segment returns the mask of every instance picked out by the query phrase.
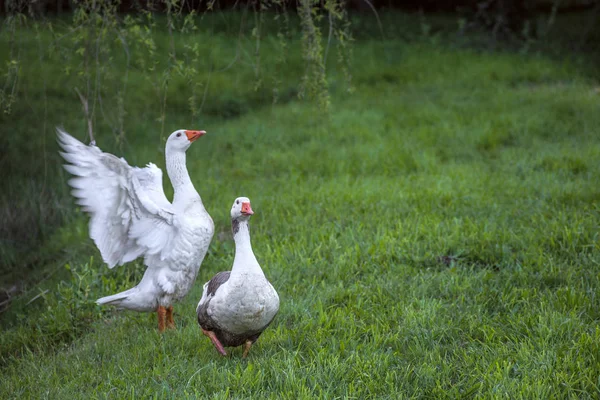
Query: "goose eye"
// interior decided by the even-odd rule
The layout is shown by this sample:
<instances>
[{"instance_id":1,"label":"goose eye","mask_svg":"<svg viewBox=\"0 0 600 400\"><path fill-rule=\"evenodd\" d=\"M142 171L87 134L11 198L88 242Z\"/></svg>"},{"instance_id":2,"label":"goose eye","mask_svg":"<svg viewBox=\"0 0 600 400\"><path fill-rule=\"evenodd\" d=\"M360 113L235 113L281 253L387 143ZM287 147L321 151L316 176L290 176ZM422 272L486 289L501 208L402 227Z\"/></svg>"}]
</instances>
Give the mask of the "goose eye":
<instances>
[{"instance_id":1,"label":"goose eye","mask_svg":"<svg viewBox=\"0 0 600 400\"><path fill-rule=\"evenodd\" d=\"M239 204L239 200L238 201L237 199L236 204Z\"/></svg>"},{"instance_id":2,"label":"goose eye","mask_svg":"<svg viewBox=\"0 0 600 400\"><path fill-rule=\"evenodd\" d=\"M176 134L177 137L180 137L181 135L180 131L179 133Z\"/></svg>"}]
</instances>

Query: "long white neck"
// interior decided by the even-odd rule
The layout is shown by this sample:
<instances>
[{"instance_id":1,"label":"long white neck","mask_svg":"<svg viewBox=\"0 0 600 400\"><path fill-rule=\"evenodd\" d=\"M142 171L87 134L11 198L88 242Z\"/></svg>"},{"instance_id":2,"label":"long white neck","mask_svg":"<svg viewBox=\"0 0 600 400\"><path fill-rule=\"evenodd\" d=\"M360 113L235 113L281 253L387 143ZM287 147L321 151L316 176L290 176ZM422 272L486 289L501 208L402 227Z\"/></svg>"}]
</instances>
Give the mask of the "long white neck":
<instances>
[{"instance_id":1,"label":"long white neck","mask_svg":"<svg viewBox=\"0 0 600 400\"><path fill-rule=\"evenodd\" d=\"M264 275L262 270L256 259L251 245L248 220L236 220L235 218L232 222L232 227L236 250L231 275L236 275L244 273L258 273Z\"/></svg>"},{"instance_id":2,"label":"long white neck","mask_svg":"<svg viewBox=\"0 0 600 400\"><path fill-rule=\"evenodd\" d=\"M166 151L166 166L168 174L174 189L174 195L173 204L183 201L187 201L200 198L192 183L186 167L186 154L184 151L174 150L170 150L167 146Z\"/></svg>"}]
</instances>

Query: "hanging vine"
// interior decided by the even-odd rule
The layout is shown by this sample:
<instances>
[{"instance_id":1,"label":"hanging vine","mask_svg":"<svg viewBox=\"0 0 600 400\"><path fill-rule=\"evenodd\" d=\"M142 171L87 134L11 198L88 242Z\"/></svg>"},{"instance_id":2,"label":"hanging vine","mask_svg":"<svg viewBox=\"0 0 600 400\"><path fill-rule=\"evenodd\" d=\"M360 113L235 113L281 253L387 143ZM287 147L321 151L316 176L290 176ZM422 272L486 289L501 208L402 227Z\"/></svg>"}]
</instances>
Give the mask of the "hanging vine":
<instances>
[{"instance_id":1,"label":"hanging vine","mask_svg":"<svg viewBox=\"0 0 600 400\"><path fill-rule=\"evenodd\" d=\"M53 31L50 20L45 26L52 32L53 40L44 50L49 57L61 57L65 75L72 77L70 89L80 102L91 140L98 122L110 126L119 144L125 142L129 74L134 70L142 72L143 79L149 80L157 95L159 110L156 120L161 125L160 136L164 137L169 98L169 90L174 75L185 80L188 93L188 105L192 120L199 118L208 92L208 84L213 72L222 72L241 62L253 68L255 91L264 90L266 85L271 85L273 104L281 100L285 72L294 38L292 31L288 0L250 0L242 16L235 56L227 66L219 70L213 64L202 43L179 39L198 31L197 23L208 13L214 13L217 5L213 0L204 3L205 11L199 15L188 0L150 0L135 3L135 13L119 14L120 0L72 0L72 19L66 34L61 30ZM352 91L351 61L352 57L352 38L345 0L298 0L295 4L300 21L301 45L304 68L298 88L298 97L316 101L319 108L326 112L331 104L326 64L335 46L337 52L337 62L343 75L346 89ZM9 114L17 98L22 71L18 30L27 24L27 12L33 16L32 2L25 0L6 0L7 16L3 24L3 34L7 40L8 58L1 67L0 96L0 108L4 114ZM168 34L166 57L160 55L155 40L163 23ZM268 46L276 46L276 56L267 62L261 55ZM267 34L271 19L275 22L276 31L271 40ZM249 28L245 16L249 8L253 16ZM125 58L125 66L114 61L116 57ZM165 19L156 16L156 12L164 12ZM108 93L107 88L117 88Z\"/></svg>"},{"instance_id":2,"label":"hanging vine","mask_svg":"<svg viewBox=\"0 0 600 400\"><path fill-rule=\"evenodd\" d=\"M115 133L122 132L117 137L123 139L123 129L119 127L117 122L123 114L124 110L116 111L117 116L113 117L105 107L104 97L117 97L116 103L123 107L123 102L117 100L123 93L104 93L102 89L105 85L106 80L115 79L120 80L120 74L111 74L111 61L114 53L111 45L119 35L119 22L117 16L118 2L108 2L93 0L74 0L73 24L70 31L72 45L76 49L72 57L79 62L75 70L77 83L73 89L79 97L84 115L87 121L88 133L91 141L94 141L94 126L97 121L98 112L103 116L103 121L109 124ZM66 73L70 74L71 70L67 68Z\"/></svg>"},{"instance_id":3,"label":"hanging vine","mask_svg":"<svg viewBox=\"0 0 600 400\"><path fill-rule=\"evenodd\" d=\"M8 0L6 6L8 16L4 22L4 30L8 36L8 49L9 47L8 59L5 61L3 75L4 83L0 89L0 108L4 114L10 114L12 110L12 106L17 99L17 94L21 68L20 61L20 50L18 30L27 25L27 16L26 11L32 12L30 4L23 0Z\"/></svg>"},{"instance_id":4,"label":"hanging vine","mask_svg":"<svg viewBox=\"0 0 600 400\"><path fill-rule=\"evenodd\" d=\"M329 29L327 43L324 56L324 65L328 64L327 63L329 51L333 38L337 39L337 59L342 71L346 85L346 91L353 92L352 79L350 68L352 54L352 50L351 46L352 38L350 27L350 23L344 0L326 0L324 7L327 12L328 17Z\"/></svg>"},{"instance_id":5,"label":"hanging vine","mask_svg":"<svg viewBox=\"0 0 600 400\"><path fill-rule=\"evenodd\" d=\"M316 99L319 108L325 112L329 111L330 101L323 52L321 29L318 24L323 16L319 11L319 4L318 0L300 0L298 7L298 13L301 18L303 58L305 62L305 71L301 81L299 97L307 97Z\"/></svg>"},{"instance_id":6,"label":"hanging vine","mask_svg":"<svg viewBox=\"0 0 600 400\"><path fill-rule=\"evenodd\" d=\"M276 0L274 3L276 13L274 18L277 23L277 38L276 45L278 54L275 60L275 72L272 76L272 81L273 87L272 91L273 97L273 104L276 104L279 100L281 93L282 80L280 77L283 71L286 67L288 55L288 43L291 39L289 16L286 5L285 0Z\"/></svg>"}]
</instances>

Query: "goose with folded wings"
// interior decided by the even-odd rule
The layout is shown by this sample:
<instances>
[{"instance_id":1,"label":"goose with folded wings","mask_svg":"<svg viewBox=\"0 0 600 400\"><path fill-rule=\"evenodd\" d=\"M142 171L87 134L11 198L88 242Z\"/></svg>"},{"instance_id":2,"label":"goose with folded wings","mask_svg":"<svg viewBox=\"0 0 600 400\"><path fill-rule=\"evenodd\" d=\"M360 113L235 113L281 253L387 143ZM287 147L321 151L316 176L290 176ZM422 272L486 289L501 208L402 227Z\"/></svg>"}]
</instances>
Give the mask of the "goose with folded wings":
<instances>
[{"instance_id":1,"label":"goose with folded wings","mask_svg":"<svg viewBox=\"0 0 600 400\"><path fill-rule=\"evenodd\" d=\"M132 167L123 159L102 151L95 145L85 145L62 130L57 129L58 142L64 151L60 153L67 162L65 169L74 176L69 182L73 189L72 193L86 212L90 215L89 232L109 269L142 257L147 268L139 284L132 288L116 294L98 299L96 303L142 312L157 312L159 331L175 327L173 316L173 303L183 298L192 287L213 236L214 225L190 179L186 166L186 151L194 141L204 135L205 131L177 130L168 137L165 151L167 172L174 189L173 203L169 202L162 187L162 171L152 163L143 168Z\"/></svg>"},{"instance_id":2,"label":"goose with folded wings","mask_svg":"<svg viewBox=\"0 0 600 400\"><path fill-rule=\"evenodd\" d=\"M249 199L241 196L234 201L231 211L232 230L235 243L235 256L231 271L224 271L217 274L204 285L203 293L196 310L199 324L204 335L208 337L221 355L226 356L227 352L223 347L231 347L244 346L243 357L247 356L251 347L274 319L279 309L279 298L278 294L266 277L253 252L250 240L249 227L250 216L254 214Z\"/></svg>"}]
</instances>

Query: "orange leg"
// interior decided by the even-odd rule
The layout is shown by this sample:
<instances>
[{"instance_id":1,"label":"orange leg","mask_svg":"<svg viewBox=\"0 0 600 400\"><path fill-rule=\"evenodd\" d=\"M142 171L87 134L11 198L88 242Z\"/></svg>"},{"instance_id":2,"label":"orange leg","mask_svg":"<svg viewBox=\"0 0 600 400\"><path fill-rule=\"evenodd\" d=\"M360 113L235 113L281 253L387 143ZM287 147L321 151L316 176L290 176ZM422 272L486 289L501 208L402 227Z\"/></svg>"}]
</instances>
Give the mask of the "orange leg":
<instances>
[{"instance_id":1,"label":"orange leg","mask_svg":"<svg viewBox=\"0 0 600 400\"><path fill-rule=\"evenodd\" d=\"M211 341L219 353L224 356L228 356L223 346L220 342L216 336L214 332L202 329L204 335L206 335Z\"/></svg>"},{"instance_id":2,"label":"orange leg","mask_svg":"<svg viewBox=\"0 0 600 400\"><path fill-rule=\"evenodd\" d=\"M158 329L160 333L164 332L165 329L166 311L165 307L161 306L159 306L157 310L158 322Z\"/></svg>"},{"instance_id":3,"label":"orange leg","mask_svg":"<svg viewBox=\"0 0 600 400\"><path fill-rule=\"evenodd\" d=\"M169 329L174 329L176 328L173 317L173 306L168 306L170 307L166 308L166 327Z\"/></svg>"},{"instance_id":4,"label":"orange leg","mask_svg":"<svg viewBox=\"0 0 600 400\"><path fill-rule=\"evenodd\" d=\"M248 340L245 344L243 353L242 358L246 358L248 354L253 343L253 342Z\"/></svg>"}]
</instances>

